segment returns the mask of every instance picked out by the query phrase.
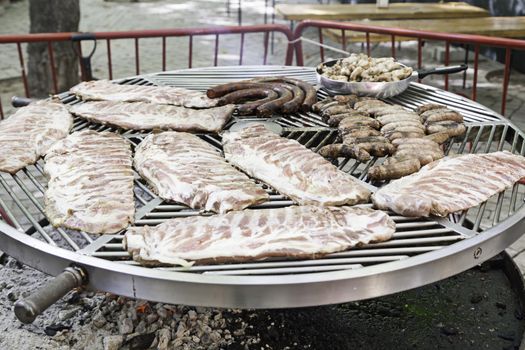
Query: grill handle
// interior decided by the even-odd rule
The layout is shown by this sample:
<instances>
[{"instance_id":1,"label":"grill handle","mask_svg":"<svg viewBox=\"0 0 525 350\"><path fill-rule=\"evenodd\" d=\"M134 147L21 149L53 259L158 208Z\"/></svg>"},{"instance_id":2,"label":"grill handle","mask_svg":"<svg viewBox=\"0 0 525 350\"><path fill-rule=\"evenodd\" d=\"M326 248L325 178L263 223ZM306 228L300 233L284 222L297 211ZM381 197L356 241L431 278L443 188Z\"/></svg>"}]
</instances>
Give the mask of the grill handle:
<instances>
[{"instance_id":1,"label":"grill handle","mask_svg":"<svg viewBox=\"0 0 525 350\"><path fill-rule=\"evenodd\" d=\"M433 74L441 75L460 72L462 71L466 71L468 69L468 65L464 64L460 64L462 65L450 66L433 68L431 69L418 71L418 79L422 79L429 75L435 75Z\"/></svg>"},{"instance_id":2,"label":"grill handle","mask_svg":"<svg viewBox=\"0 0 525 350\"><path fill-rule=\"evenodd\" d=\"M21 322L29 324L33 322L36 317L74 288L79 287L87 281L87 275L84 270L79 267L70 266L66 268L64 271L48 282L45 285L28 297L17 301L14 306L14 312L16 316Z\"/></svg>"}]
</instances>

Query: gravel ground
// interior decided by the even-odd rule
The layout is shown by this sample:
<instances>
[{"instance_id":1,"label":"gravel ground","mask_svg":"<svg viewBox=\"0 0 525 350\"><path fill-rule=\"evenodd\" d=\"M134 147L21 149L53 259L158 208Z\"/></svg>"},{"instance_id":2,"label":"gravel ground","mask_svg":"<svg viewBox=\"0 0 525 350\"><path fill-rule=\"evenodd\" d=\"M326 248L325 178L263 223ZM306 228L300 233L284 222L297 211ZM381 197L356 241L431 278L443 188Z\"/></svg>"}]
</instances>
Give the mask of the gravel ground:
<instances>
[{"instance_id":1,"label":"gravel ground","mask_svg":"<svg viewBox=\"0 0 525 350\"><path fill-rule=\"evenodd\" d=\"M451 278L424 287L374 300L320 307L282 310L227 310L178 306L123 298L108 294L74 291L50 308L31 325L23 325L14 319L11 309L14 299L35 290L34 279L44 282L47 278L8 257L0 268L0 345L1 349L96 349L106 350L127 349L276 349L411 349L518 349L525 328L523 307L498 263L488 263Z\"/></svg>"}]
</instances>

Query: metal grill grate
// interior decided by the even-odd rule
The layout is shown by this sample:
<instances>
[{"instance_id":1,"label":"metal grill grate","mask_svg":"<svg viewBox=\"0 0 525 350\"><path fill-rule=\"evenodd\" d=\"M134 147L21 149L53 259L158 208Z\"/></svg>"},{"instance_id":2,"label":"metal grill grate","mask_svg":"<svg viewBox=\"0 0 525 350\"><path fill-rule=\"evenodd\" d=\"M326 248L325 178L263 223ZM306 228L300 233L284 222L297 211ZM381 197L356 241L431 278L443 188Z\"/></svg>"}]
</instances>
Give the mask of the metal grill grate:
<instances>
[{"instance_id":1,"label":"metal grill grate","mask_svg":"<svg viewBox=\"0 0 525 350\"><path fill-rule=\"evenodd\" d=\"M522 206L525 190L523 185L516 184L513 188L495 196L485 203L462 213L451 215L449 219L430 220L407 218L390 213L396 224L396 233L393 239L387 242L366 245L347 251L329 255L322 259L298 261L284 261L276 259L261 262L221 265L195 266L190 268L164 267L155 269L169 271L180 271L203 274L260 275L296 274L354 269L405 259L428 252L438 250L471 236L482 229L490 228L509 217ZM16 228L49 244L87 255L130 265L137 265L123 248L121 234L97 236L75 231L50 227L43 212L43 196L46 186L42 159L36 165L30 166L13 176L1 174L0 182L8 196L0 202ZM413 109L422 104L432 102L445 104L466 116L468 130L465 137L448 143L445 150L447 154L485 152L505 149L513 152L525 154L524 135L501 120L496 114L473 102L464 100L455 95L414 83L404 94L386 101ZM214 68L213 72L203 69L138 77L120 81L120 83L145 85L164 84L203 90L210 85L263 75L282 75L282 68L256 67L233 75L232 69ZM135 173L136 225L155 225L171 218L199 215L208 215L181 205L164 202L153 193L139 176ZM329 128L315 113L299 114L270 119L284 127L283 136L296 140L315 151L324 145L332 143L337 139L337 130ZM89 122L76 117L73 130L91 129L117 132L126 137L134 147L147 135L147 131L124 131L117 128ZM365 164L352 159L338 159L337 164L338 168L368 183L366 176L368 168L383 159L374 158ZM293 204L289 199L264 185L270 196L270 201L253 208L274 208L288 206ZM296 68L286 71L286 75L311 81L315 78L311 69ZM204 140L221 151L220 135L199 135ZM62 102L69 104L80 103L75 97L66 93L59 96ZM319 97L324 98L327 94L320 90ZM5 200L13 201L10 206Z\"/></svg>"}]
</instances>

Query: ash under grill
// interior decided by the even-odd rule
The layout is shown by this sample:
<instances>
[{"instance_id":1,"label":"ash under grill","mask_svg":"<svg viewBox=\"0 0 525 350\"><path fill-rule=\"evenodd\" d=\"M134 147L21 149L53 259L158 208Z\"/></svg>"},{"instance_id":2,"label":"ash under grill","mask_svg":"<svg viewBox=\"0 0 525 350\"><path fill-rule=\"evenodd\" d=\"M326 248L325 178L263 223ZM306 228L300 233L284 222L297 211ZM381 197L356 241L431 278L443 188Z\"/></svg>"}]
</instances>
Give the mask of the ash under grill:
<instances>
[{"instance_id":1,"label":"ash under grill","mask_svg":"<svg viewBox=\"0 0 525 350\"><path fill-rule=\"evenodd\" d=\"M98 258L92 261L105 266L95 266L95 271L90 271L90 283L92 287L126 295L154 300L202 305L252 307L274 307L316 305L382 295L424 284L463 270L475 264L474 260L452 262L452 254L461 254L460 244L480 240L483 233L490 233L508 218L522 220L525 186L518 184L475 208L443 218L420 219L408 218L388 213L396 223L396 232L390 241L366 245L313 260L287 260L271 259L260 262L193 266L189 268L175 267L142 268L133 271L127 268L138 268L122 245L122 234L98 236L50 226L43 212L43 194L47 185L43 170L43 160L13 175L0 174L0 206L4 208L15 229L44 243L52 250L59 247L65 250L52 251L54 258L63 262L71 260L64 251L73 252L74 261L81 263L82 257ZM468 128L465 137L453 140L445 145L446 154L478 153L501 150L525 154L524 135L511 124L492 111L456 95L419 84L412 84L404 94L386 101L413 109L420 105L431 102L445 104L463 114ZM203 90L209 86L255 76L284 75L315 82L314 70L294 67L252 67L239 74L237 68L211 68L159 74L123 80L119 83L144 85L163 84ZM317 152L324 145L336 142L338 130L329 128L315 113L300 113L269 119L283 127L283 136L296 140ZM208 214L178 204L165 202L156 196L135 172L136 225L156 225L173 218ZM346 288L357 283L354 290L342 290L331 293L329 298L315 297L315 288L312 289L313 297L290 299L296 291L281 280L285 274L300 286L307 281L321 281L336 276ZM373 157L369 162L361 163L353 159L337 159L338 168L365 182L372 190L384 183L371 183L366 176L369 167L384 160ZM148 131L128 131L75 118L73 131L86 129L117 132L126 137L134 148L147 136ZM411 272L415 279L366 291L362 288L397 266ZM459 264L445 274L441 273L428 274L421 266L433 251L437 255L446 250L451 256L446 264ZM258 183L270 193L270 201L251 208L275 208L293 205L292 201L265 185ZM291 294L288 298L270 298L261 291L254 292L252 286L267 286L270 277L273 284L282 284L276 290ZM186 278L197 286L176 285L186 291L176 295L157 290L168 283L178 283ZM221 151L220 136L203 133L200 137ZM68 104L82 103L73 96L66 93L59 96L62 102ZM201 284L213 285L215 291L194 291ZM56 271L44 263L36 268L52 273ZM118 271L114 280L98 273L98 269L110 274ZM148 291L147 285L153 279L156 286ZM401 278L397 271L388 278ZM234 279L217 280L218 276L225 276ZM234 120L244 120L249 118L235 116ZM319 97L324 98L327 94L320 90ZM209 300L197 298L205 294ZM139 280L145 280L142 286L137 285ZM239 280L244 277L257 280ZM363 281L364 276L370 276L369 280ZM195 295L187 294L190 289Z\"/></svg>"}]
</instances>

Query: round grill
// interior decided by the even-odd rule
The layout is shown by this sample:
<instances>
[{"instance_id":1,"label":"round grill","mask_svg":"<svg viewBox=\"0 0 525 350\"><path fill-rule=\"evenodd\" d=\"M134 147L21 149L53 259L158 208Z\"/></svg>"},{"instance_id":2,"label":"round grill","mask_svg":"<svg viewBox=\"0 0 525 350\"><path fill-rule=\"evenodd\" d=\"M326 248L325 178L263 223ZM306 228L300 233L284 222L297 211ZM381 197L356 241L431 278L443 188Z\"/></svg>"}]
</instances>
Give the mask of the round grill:
<instances>
[{"instance_id":1,"label":"round grill","mask_svg":"<svg viewBox=\"0 0 525 350\"><path fill-rule=\"evenodd\" d=\"M56 275L72 264L83 267L89 277L88 287L131 297L171 303L223 307L260 308L295 307L344 302L380 296L424 285L463 271L492 257L507 247L521 235L525 216L524 206L525 186L518 184L472 209L443 218L415 219L388 213L396 223L396 233L391 241L366 245L313 260L284 260L272 259L259 262L194 266L189 268L175 267L145 268L133 261L122 245L123 232L115 235L90 235L81 232L51 227L44 214L43 194L47 185L43 172L43 160L13 175L0 174L0 202L13 226L0 222L0 249L24 263L49 274ZM385 101L413 109L425 103L441 103L463 114L468 128L465 138L446 143L446 153L479 153L506 150L523 155L525 151L524 134L506 119L483 106L454 94L420 84L412 84L405 93ZM260 76L289 76L315 83L314 68L266 66L218 67L167 72L119 80L120 84L169 85L201 90L217 84ZM168 219L206 214L181 205L165 202L156 196L139 176L135 174L136 225L156 225ZM283 127L283 136L295 139L314 151L336 140L337 130L329 128L315 113L300 114L270 118ZM126 131L76 118L73 130L93 129L119 132L135 146L147 135L146 131ZM365 163L340 158L337 163L338 168L365 182L372 189L376 189L366 178L367 169L382 159L374 158ZM289 199L265 185L271 200L255 208L274 208L293 205ZM198 135L217 149L221 149L220 135ZM75 97L66 93L59 96L64 104L82 103ZM327 95L320 90L319 99ZM241 118L235 117L230 126Z\"/></svg>"}]
</instances>

